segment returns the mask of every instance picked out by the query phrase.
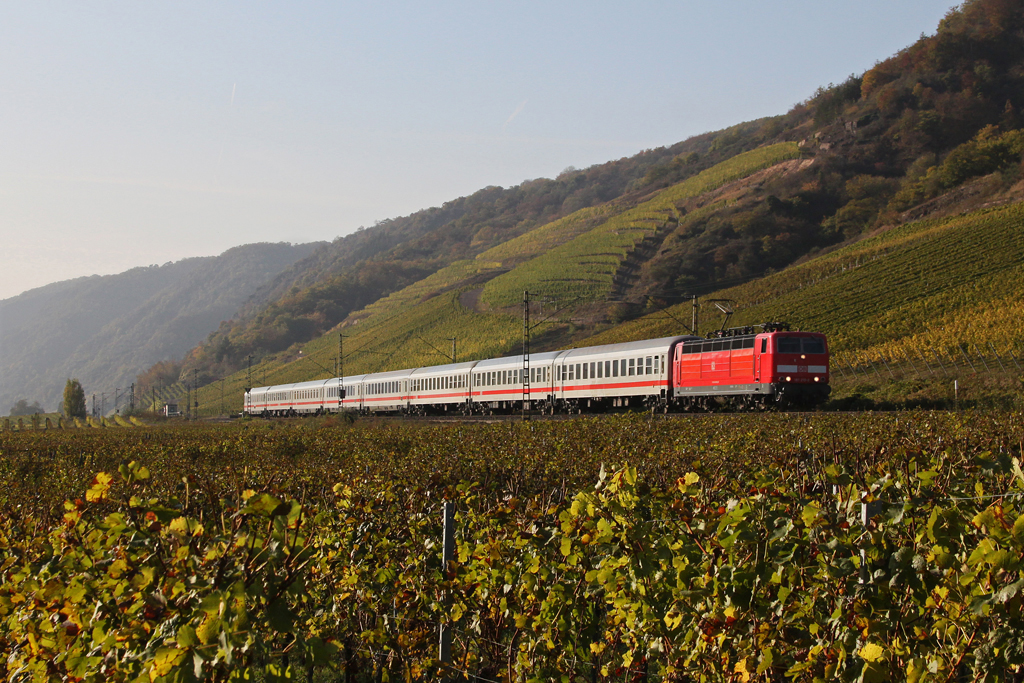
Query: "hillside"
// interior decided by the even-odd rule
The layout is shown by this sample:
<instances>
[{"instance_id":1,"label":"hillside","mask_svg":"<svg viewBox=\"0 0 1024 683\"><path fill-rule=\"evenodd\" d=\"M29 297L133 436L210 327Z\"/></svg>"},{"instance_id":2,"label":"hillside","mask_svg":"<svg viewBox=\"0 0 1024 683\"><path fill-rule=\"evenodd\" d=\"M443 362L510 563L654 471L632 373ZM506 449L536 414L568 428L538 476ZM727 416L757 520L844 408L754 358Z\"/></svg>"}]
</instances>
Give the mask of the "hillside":
<instances>
[{"instance_id":1,"label":"hillside","mask_svg":"<svg viewBox=\"0 0 1024 683\"><path fill-rule=\"evenodd\" d=\"M269 381L305 380L334 368L340 328L346 335L346 372L443 362L454 336L460 360L515 351L519 342L522 292L527 289L538 302L534 317L559 311L552 323L536 330L535 348L554 348L608 338L637 338L653 322L643 317L692 295L737 299L744 308L738 318L781 317L806 327L830 317L830 299L815 298L801 308L796 300L778 299L779 308L758 308L730 288L770 286L851 249L870 248L872 234L897 234L909 224L947 225L942 220L973 210L1015 204L1024 194L1020 181L1024 139L1019 112L1024 100L1024 7L1019 1L975 0L950 11L935 32L860 75L821 89L784 115L738 126L624 160L509 189L489 188L468 199L478 218L457 217L362 262L341 276L321 276L312 268L283 296L224 328L185 362L226 375L243 366L238 353L252 354ZM872 281L880 285L862 293L878 311L902 293L886 273L905 264L878 258ZM579 198L552 202L525 222L508 207L540 187ZM868 349L842 325L833 329L838 353ZM389 286L372 285L351 296L351 282L375 273ZM902 333L894 324L881 327L878 343L897 341ZM235 353L230 363L210 362L218 343ZM944 265L950 274L975 277L964 261ZM593 189L598 177L618 178L604 194ZM971 307L960 307L948 315L971 317ZM668 311L686 321L690 313ZM325 251L321 271L330 271ZM301 328L301 334L271 334Z\"/></svg>"},{"instance_id":2,"label":"hillside","mask_svg":"<svg viewBox=\"0 0 1024 683\"><path fill-rule=\"evenodd\" d=\"M123 393L141 371L157 362L181 357L224 319L230 318L257 288L298 259L310 254L318 245L256 244L233 248L216 257L194 258L158 266L136 268L117 275L84 277L48 285L0 302L0 406L13 405L17 399L28 398L52 409L59 403L67 377L78 377L88 393L113 392L117 386Z\"/></svg>"}]
</instances>

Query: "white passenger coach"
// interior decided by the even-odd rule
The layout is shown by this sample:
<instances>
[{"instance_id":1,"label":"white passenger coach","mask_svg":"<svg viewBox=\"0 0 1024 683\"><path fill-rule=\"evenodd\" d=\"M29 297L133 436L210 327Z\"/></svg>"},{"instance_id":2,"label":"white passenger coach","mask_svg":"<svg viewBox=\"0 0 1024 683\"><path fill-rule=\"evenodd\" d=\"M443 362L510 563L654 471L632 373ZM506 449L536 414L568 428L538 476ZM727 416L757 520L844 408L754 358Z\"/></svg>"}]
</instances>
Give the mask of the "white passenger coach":
<instances>
[{"instance_id":1,"label":"white passenger coach","mask_svg":"<svg viewBox=\"0 0 1024 683\"><path fill-rule=\"evenodd\" d=\"M645 341L532 354L527 365L522 355L492 359L378 373L251 389L245 396L245 414L275 416L334 413L342 409L368 413L485 413L518 410L525 406L550 412L558 410L574 412L604 407L654 406L665 403L668 387L668 364L674 344L692 337L669 337Z\"/></svg>"}]
</instances>

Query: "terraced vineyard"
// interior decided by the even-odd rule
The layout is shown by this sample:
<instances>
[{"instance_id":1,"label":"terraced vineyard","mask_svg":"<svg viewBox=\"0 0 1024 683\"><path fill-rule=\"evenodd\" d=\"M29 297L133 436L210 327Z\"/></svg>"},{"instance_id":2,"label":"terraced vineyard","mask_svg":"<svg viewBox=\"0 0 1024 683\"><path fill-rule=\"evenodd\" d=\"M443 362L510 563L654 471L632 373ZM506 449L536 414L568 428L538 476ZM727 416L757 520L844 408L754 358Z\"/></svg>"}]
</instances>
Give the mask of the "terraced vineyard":
<instances>
[{"instance_id":1,"label":"terraced vineyard","mask_svg":"<svg viewBox=\"0 0 1024 683\"><path fill-rule=\"evenodd\" d=\"M737 312L729 325L781 319L829 334L833 350L839 353L857 351L869 359L894 350L953 346L962 342L1007 346L1020 343L1024 336L1019 320L1024 289L1024 207L1016 205L942 220L910 224L748 284L718 292L713 296L737 300ZM664 334L674 329L675 323L666 314L655 314L601 334L591 341L601 343ZM669 314L686 317L689 312L687 304L668 309ZM715 319L705 320L703 329L713 328Z\"/></svg>"},{"instance_id":2,"label":"terraced vineyard","mask_svg":"<svg viewBox=\"0 0 1024 683\"><path fill-rule=\"evenodd\" d=\"M1023 673L1021 589L1024 584L1024 474L1020 466L1024 421L1021 413L918 413L908 415L720 416L665 421L636 417L449 427L338 427L329 420L287 425L260 423L213 427L0 433L0 599L0 673L5 679L208 680L451 680L752 680L1018 680ZM441 559L444 501L454 504L454 553L447 565ZM437 635L442 625L452 634L450 657L440 658Z\"/></svg>"},{"instance_id":3,"label":"terraced vineyard","mask_svg":"<svg viewBox=\"0 0 1024 683\"><path fill-rule=\"evenodd\" d=\"M550 249L536 258L492 280L485 286L482 300L495 307L510 307L521 301L524 289L541 295L559 298L578 297L584 301L593 301L611 292L614 274L626 256L644 240L655 235L661 229L680 220L679 203L717 188L724 184L799 155L796 143L781 143L738 155L660 193L650 200L611 218L602 224L572 240Z\"/></svg>"}]
</instances>

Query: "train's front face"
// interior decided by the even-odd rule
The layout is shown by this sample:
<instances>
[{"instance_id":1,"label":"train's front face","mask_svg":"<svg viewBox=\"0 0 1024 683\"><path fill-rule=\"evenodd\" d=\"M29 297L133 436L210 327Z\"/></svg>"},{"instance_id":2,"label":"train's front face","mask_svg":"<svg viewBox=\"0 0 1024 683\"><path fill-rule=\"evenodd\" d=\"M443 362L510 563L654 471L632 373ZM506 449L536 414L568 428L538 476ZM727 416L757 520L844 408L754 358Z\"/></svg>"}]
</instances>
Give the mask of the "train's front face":
<instances>
[{"instance_id":1,"label":"train's front face","mask_svg":"<svg viewBox=\"0 0 1024 683\"><path fill-rule=\"evenodd\" d=\"M829 356L826 338L822 333L798 332L776 332L771 335L772 373L770 380L775 386L780 400L796 404L813 405L824 401L830 393L829 380Z\"/></svg>"}]
</instances>

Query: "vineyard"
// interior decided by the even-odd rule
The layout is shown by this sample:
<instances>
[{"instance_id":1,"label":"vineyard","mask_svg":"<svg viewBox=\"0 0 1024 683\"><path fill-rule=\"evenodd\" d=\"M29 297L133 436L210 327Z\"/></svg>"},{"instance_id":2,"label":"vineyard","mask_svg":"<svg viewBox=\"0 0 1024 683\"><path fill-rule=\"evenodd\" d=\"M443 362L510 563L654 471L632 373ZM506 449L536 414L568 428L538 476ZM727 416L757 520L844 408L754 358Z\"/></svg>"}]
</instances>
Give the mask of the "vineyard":
<instances>
[{"instance_id":1,"label":"vineyard","mask_svg":"<svg viewBox=\"0 0 1024 683\"><path fill-rule=\"evenodd\" d=\"M903 414L706 416L674 421L632 417L459 426L345 424L332 420L203 427L0 432L0 511L0 667L6 679L157 680L464 680L503 681L1020 680L1023 674L1024 474L1020 467L1024 422L1021 413L918 413ZM444 502L455 505L452 562L442 564ZM438 633L443 626L451 638L450 656L439 658Z\"/></svg>"},{"instance_id":2,"label":"vineyard","mask_svg":"<svg viewBox=\"0 0 1024 683\"><path fill-rule=\"evenodd\" d=\"M774 275L714 295L737 300L737 314L730 323L742 324L773 319L798 320L801 327L828 333L832 347L841 351L858 350L879 354L890 348L932 348L935 344L980 343L1012 344L1024 338L1019 324L1021 265L1024 260L1024 207L1018 205L951 218L905 225ZM596 338L601 342L639 334L655 335L669 324L666 316L652 316L624 326ZM688 313L683 306L669 311L678 315Z\"/></svg>"},{"instance_id":3,"label":"vineyard","mask_svg":"<svg viewBox=\"0 0 1024 683\"><path fill-rule=\"evenodd\" d=\"M614 274L626 256L644 240L669 224L678 223L681 215L676 205L685 200L713 190L727 183L799 155L796 143L781 143L740 154L663 191L636 207L612 217L597 227L548 251L515 269L492 280L485 286L482 299L496 307L513 306L522 300L522 291L529 290L549 296L577 296L588 302L611 292Z\"/></svg>"}]
</instances>

